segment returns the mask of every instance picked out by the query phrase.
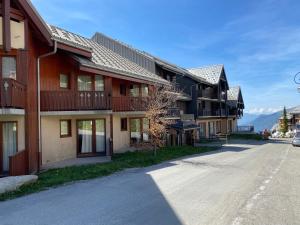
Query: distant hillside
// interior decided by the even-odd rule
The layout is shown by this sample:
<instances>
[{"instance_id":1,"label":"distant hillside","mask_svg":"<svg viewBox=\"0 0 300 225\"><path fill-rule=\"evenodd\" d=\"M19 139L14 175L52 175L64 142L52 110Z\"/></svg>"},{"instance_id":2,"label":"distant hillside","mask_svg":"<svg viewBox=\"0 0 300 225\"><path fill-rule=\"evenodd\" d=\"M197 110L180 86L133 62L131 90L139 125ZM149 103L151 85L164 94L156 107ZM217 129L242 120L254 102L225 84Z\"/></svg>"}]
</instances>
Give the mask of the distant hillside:
<instances>
[{"instance_id":1,"label":"distant hillside","mask_svg":"<svg viewBox=\"0 0 300 225\"><path fill-rule=\"evenodd\" d=\"M251 122L249 123L252 125L254 125L255 131L263 131L265 129L272 129L272 128L278 121L282 113L281 111L268 115L261 115L259 116Z\"/></svg>"},{"instance_id":2,"label":"distant hillside","mask_svg":"<svg viewBox=\"0 0 300 225\"><path fill-rule=\"evenodd\" d=\"M243 116L239 121L238 119L238 124L242 126L245 125L250 125L254 120L260 116L261 115L246 113L245 112Z\"/></svg>"}]
</instances>

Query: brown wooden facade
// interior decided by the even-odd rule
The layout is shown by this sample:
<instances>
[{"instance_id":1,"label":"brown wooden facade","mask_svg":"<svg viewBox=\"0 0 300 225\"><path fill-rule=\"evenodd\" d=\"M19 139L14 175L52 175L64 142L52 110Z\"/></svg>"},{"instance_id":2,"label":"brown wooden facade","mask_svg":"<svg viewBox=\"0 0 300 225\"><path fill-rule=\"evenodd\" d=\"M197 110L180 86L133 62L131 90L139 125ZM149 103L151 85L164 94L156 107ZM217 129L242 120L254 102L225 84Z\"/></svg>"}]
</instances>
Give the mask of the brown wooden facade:
<instances>
[{"instance_id":1,"label":"brown wooden facade","mask_svg":"<svg viewBox=\"0 0 300 225\"><path fill-rule=\"evenodd\" d=\"M25 148L17 150L15 154L9 157L9 169L10 175L20 175L28 173L33 173L39 170L42 162L42 155L40 147L38 95L40 94L40 109L42 113L80 112L81 113L92 111L109 115L110 143L109 155L113 153L113 138L114 134L113 115L120 113L134 113L139 114L139 119L147 107L147 94L151 89L153 82L95 68L80 64L74 55L89 59L93 56L91 51L60 42L54 41L46 25L40 18L33 9L30 2L26 0L2 0L0 6L3 27L2 44L0 51L0 57L13 57L16 62L16 77L12 78L3 77L2 72L0 78L0 107L6 109L20 110L19 117L24 117L24 124ZM220 117L227 115L226 106L226 97L221 94L228 89L226 83L222 81L217 87L203 86L197 97L203 102L208 101L215 105L210 107L210 111L202 109L197 116L213 116ZM15 48L11 36L11 21L24 23L24 47ZM151 66L159 76L171 82L176 83L178 71L170 69L171 65L160 62L155 64L155 68ZM177 107L170 109L170 117L180 117L181 110L184 114L190 113L190 102L178 102ZM38 74L38 61L39 57L54 50L53 55L40 59L40 73ZM86 80L88 88L81 88L81 79ZM3 144L0 142L0 159L2 158ZM38 75L40 76L40 93L38 93ZM101 79L101 88L98 87L97 79ZM0 71L3 71L2 59L0 61ZM95 146L95 137L93 137L93 146ZM65 81L62 86L62 76ZM92 131L95 132L95 124Z\"/></svg>"}]
</instances>

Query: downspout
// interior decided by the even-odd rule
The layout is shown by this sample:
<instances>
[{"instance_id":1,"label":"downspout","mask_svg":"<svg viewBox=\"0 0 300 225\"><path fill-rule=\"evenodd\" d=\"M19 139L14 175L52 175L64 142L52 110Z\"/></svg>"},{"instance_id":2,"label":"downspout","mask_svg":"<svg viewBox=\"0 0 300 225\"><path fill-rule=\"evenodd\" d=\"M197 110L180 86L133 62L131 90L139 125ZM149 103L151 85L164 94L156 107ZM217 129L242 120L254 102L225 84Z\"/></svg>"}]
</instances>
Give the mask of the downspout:
<instances>
[{"instance_id":1,"label":"downspout","mask_svg":"<svg viewBox=\"0 0 300 225\"><path fill-rule=\"evenodd\" d=\"M40 63L41 59L48 57L57 53L57 41L54 41L54 47L53 51L50 52L39 56L37 59L37 95L38 113L38 154L38 171L40 171L40 167L42 150L42 144L41 125L41 105L40 98L41 100L40 91Z\"/></svg>"}]
</instances>

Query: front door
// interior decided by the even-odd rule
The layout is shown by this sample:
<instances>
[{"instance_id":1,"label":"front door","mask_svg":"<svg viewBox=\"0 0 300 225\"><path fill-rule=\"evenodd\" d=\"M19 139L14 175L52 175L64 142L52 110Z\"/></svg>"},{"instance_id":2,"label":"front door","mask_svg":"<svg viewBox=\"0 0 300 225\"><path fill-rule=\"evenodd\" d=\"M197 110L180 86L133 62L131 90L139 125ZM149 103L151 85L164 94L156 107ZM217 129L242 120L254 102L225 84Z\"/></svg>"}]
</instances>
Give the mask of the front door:
<instances>
[{"instance_id":1,"label":"front door","mask_svg":"<svg viewBox=\"0 0 300 225\"><path fill-rule=\"evenodd\" d=\"M81 156L88 156L105 155L106 153L106 141L105 124L105 120L103 119L92 119L90 120L81 120L77 122L77 131L78 155Z\"/></svg>"},{"instance_id":2,"label":"front door","mask_svg":"<svg viewBox=\"0 0 300 225\"><path fill-rule=\"evenodd\" d=\"M0 133L1 144L0 149L1 158L0 163L0 171L1 173L5 173L9 172L9 158L10 156L14 156L17 152L17 122L2 122L4 123L0 123L1 128Z\"/></svg>"}]
</instances>

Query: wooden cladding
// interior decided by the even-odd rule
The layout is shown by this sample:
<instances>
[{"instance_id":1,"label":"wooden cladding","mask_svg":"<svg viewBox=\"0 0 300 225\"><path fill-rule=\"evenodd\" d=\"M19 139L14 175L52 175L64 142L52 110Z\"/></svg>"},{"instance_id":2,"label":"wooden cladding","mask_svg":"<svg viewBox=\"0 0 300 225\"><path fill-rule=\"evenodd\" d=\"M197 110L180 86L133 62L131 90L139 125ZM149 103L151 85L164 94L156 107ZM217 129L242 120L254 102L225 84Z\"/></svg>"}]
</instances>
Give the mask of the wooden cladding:
<instances>
[{"instance_id":1,"label":"wooden cladding","mask_svg":"<svg viewBox=\"0 0 300 225\"><path fill-rule=\"evenodd\" d=\"M111 97L104 92L92 91L41 91L41 111L68 111L91 110L112 110L116 112L129 111L145 111L147 107L147 97L126 97L128 96L120 97Z\"/></svg>"},{"instance_id":2,"label":"wooden cladding","mask_svg":"<svg viewBox=\"0 0 300 225\"><path fill-rule=\"evenodd\" d=\"M7 79L2 79L0 82L0 91L1 89L0 103L1 107L13 108L17 108L24 109L25 107L25 103L26 89L24 85L17 81L13 79L5 78Z\"/></svg>"},{"instance_id":3,"label":"wooden cladding","mask_svg":"<svg viewBox=\"0 0 300 225\"><path fill-rule=\"evenodd\" d=\"M9 175L12 176L18 176L28 174L28 151L24 150L19 152L15 155L10 157L9 160Z\"/></svg>"},{"instance_id":4,"label":"wooden cladding","mask_svg":"<svg viewBox=\"0 0 300 225\"><path fill-rule=\"evenodd\" d=\"M83 110L106 110L111 109L111 98L106 95L105 92L95 91L41 91L41 111L71 111L76 110L74 111Z\"/></svg>"},{"instance_id":5,"label":"wooden cladding","mask_svg":"<svg viewBox=\"0 0 300 225\"><path fill-rule=\"evenodd\" d=\"M145 111L147 108L147 97L129 97L124 96L120 97L112 97L112 107L113 111L117 112L132 111Z\"/></svg>"},{"instance_id":6,"label":"wooden cladding","mask_svg":"<svg viewBox=\"0 0 300 225\"><path fill-rule=\"evenodd\" d=\"M11 49L11 39L10 34L11 36L10 21L10 0L3 0L2 3L2 11L3 23L2 21L3 28L2 32L3 38L3 48L5 52L9 52Z\"/></svg>"}]
</instances>

